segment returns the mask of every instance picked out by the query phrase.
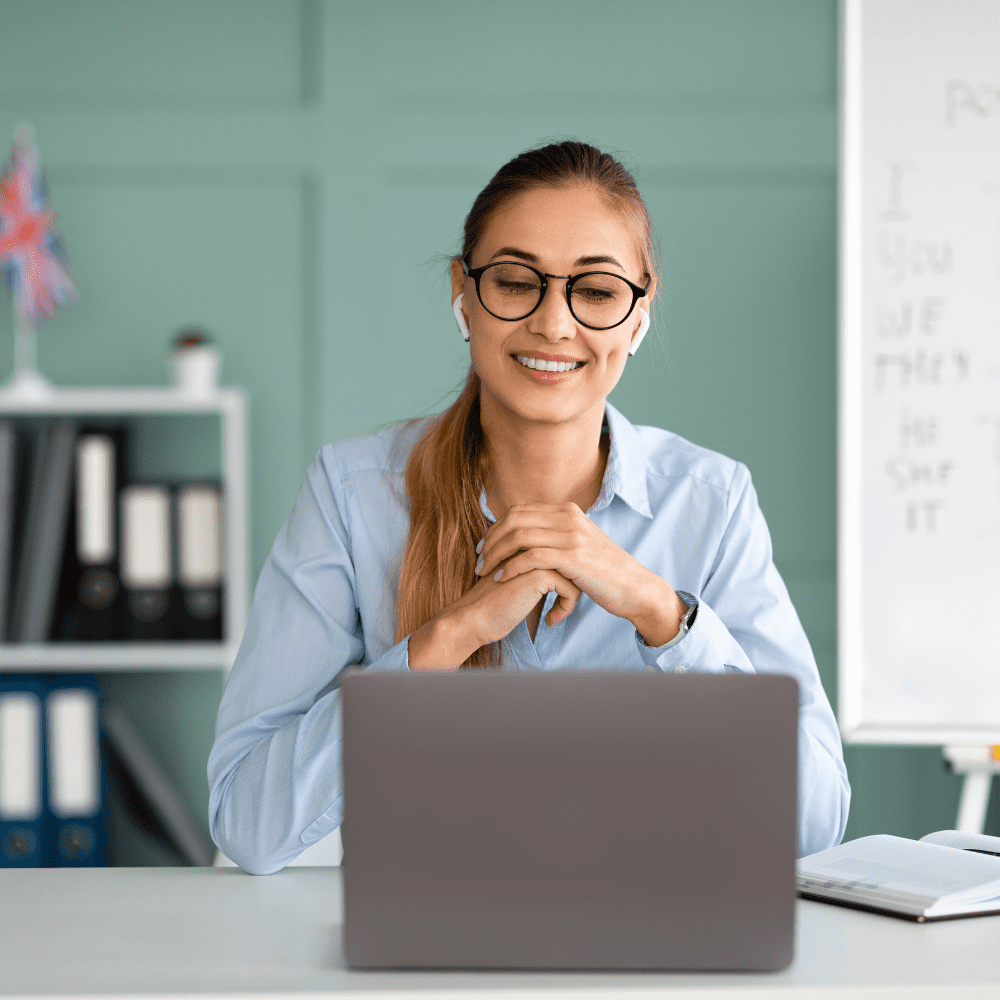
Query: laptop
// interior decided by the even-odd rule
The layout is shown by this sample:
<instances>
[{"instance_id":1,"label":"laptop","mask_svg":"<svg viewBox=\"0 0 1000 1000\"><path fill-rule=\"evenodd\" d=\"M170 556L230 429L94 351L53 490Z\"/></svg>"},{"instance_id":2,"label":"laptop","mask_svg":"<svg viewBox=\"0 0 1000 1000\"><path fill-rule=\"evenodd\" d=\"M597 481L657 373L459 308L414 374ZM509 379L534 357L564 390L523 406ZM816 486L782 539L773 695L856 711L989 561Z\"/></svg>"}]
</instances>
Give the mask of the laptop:
<instances>
[{"instance_id":1,"label":"laptop","mask_svg":"<svg viewBox=\"0 0 1000 1000\"><path fill-rule=\"evenodd\" d=\"M538 673L464 670L446 673L353 673L343 680L344 852L344 948L352 968L394 968L779 970L791 963L794 937L798 685L790 676L583 672Z\"/></svg>"}]
</instances>

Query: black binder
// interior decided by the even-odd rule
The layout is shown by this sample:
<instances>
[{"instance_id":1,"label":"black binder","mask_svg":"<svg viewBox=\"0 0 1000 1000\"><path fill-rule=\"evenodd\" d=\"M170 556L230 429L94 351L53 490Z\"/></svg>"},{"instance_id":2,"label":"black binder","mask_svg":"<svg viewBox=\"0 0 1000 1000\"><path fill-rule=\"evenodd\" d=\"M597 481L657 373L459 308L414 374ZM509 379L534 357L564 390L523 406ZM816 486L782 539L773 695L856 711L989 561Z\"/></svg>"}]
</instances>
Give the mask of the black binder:
<instances>
[{"instance_id":1,"label":"black binder","mask_svg":"<svg viewBox=\"0 0 1000 1000\"><path fill-rule=\"evenodd\" d=\"M69 518L52 639L68 641L113 641L125 638L124 600L120 581L118 497L128 475L128 426L81 426L75 450L73 497Z\"/></svg>"},{"instance_id":2,"label":"black binder","mask_svg":"<svg viewBox=\"0 0 1000 1000\"><path fill-rule=\"evenodd\" d=\"M169 640L175 636L177 611L174 595L174 568L171 488L163 484L131 484L122 491L119 506L121 521L121 579L125 595L125 634L128 639L148 642Z\"/></svg>"},{"instance_id":3,"label":"black binder","mask_svg":"<svg viewBox=\"0 0 1000 1000\"><path fill-rule=\"evenodd\" d=\"M180 599L178 603L178 634L180 638L207 641L223 639L223 615L222 611L224 570L223 547L223 495L219 483L179 485L174 491L177 550L177 576Z\"/></svg>"}]
</instances>

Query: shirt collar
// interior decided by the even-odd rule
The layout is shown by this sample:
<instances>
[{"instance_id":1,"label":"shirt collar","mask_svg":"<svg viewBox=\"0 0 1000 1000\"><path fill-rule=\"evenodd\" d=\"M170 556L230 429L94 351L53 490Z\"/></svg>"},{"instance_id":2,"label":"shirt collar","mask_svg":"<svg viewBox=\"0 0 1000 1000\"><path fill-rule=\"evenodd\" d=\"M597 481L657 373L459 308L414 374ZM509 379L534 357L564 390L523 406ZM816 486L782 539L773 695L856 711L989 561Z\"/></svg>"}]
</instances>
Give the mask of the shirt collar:
<instances>
[{"instance_id":1,"label":"shirt collar","mask_svg":"<svg viewBox=\"0 0 1000 1000\"><path fill-rule=\"evenodd\" d=\"M610 451L599 495L589 512L598 512L608 507L616 494L637 512L651 519L652 513L649 505L645 461L637 429L615 408L606 401L605 410L605 420L610 436ZM496 519L488 505L484 487L480 495L480 508L491 523Z\"/></svg>"},{"instance_id":2,"label":"shirt collar","mask_svg":"<svg viewBox=\"0 0 1000 1000\"><path fill-rule=\"evenodd\" d=\"M600 510L609 505L615 493L637 512L648 518L653 516L649 505L645 458L639 434L633 424L607 401L605 407L605 418L610 434L610 451L601 491L593 509Z\"/></svg>"}]
</instances>

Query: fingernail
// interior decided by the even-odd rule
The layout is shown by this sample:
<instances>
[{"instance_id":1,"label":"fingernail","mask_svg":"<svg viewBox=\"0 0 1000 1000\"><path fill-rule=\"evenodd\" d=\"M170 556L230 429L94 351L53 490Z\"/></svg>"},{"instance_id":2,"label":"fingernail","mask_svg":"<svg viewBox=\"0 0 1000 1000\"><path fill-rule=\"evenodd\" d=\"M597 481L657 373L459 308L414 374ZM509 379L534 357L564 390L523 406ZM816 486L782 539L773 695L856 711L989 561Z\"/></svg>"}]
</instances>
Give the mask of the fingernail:
<instances>
[{"instance_id":1,"label":"fingernail","mask_svg":"<svg viewBox=\"0 0 1000 1000\"><path fill-rule=\"evenodd\" d=\"M477 575L481 574L484 564L484 559L481 555L478 560L475 569L476 576Z\"/></svg>"},{"instance_id":2,"label":"fingernail","mask_svg":"<svg viewBox=\"0 0 1000 1000\"><path fill-rule=\"evenodd\" d=\"M493 578L495 582L499 581L503 575L503 569L497 571Z\"/></svg>"},{"instance_id":3,"label":"fingernail","mask_svg":"<svg viewBox=\"0 0 1000 1000\"><path fill-rule=\"evenodd\" d=\"M485 537L478 542L476 549L477 554L482 552L482 550L484 545Z\"/></svg>"}]
</instances>

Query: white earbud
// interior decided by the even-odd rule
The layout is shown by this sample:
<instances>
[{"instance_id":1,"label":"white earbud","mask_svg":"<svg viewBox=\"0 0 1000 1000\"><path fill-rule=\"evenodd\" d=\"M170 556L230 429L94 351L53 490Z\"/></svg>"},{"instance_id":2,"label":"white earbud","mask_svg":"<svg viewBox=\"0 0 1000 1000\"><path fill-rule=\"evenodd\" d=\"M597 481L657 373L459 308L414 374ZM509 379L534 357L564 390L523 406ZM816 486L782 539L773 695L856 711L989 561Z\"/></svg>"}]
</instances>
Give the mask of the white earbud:
<instances>
[{"instance_id":1,"label":"white earbud","mask_svg":"<svg viewBox=\"0 0 1000 1000\"><path fill-rule=\"evenodd\" d=\"M464 341L469 343L470 337L470 333L462 311L461 306L464 295L464 292L456 298L453 303L453 310L456 320Z\"/></svg>"},{"instance_id":2,"label":"white earbud","mask_svg":"<svg viewBox=\"0 0 1000 1000\"><path fill-rule=\"evenodd\" d=\"M628 350L630 356L634 355L650 326L650 318L647 311L640 308L641 319L640 324Z\"/></svg>"}]
</instances>

